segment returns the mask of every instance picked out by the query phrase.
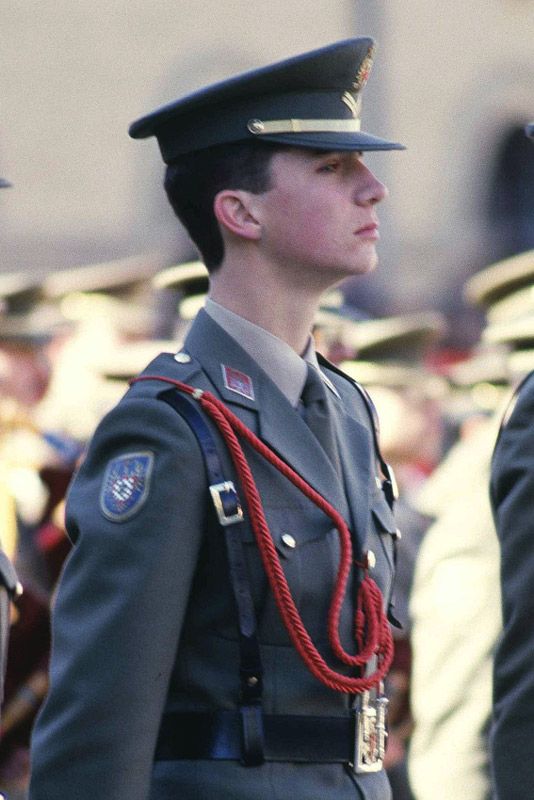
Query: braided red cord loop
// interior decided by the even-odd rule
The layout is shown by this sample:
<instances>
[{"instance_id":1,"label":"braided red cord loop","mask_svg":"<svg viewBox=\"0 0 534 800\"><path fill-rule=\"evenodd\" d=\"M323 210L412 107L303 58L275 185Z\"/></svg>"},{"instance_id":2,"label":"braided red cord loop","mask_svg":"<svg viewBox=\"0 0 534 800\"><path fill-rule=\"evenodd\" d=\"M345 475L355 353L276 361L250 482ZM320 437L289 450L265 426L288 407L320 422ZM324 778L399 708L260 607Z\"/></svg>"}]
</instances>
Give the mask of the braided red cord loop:
<instances>
[{"instance_id":1,"label":"braided red cord loop","mask_svg":"<svg viewBox=\"0 0 534 800\"><path fill-rule=\"evenodd\" d=\"M337 510L270 449L231 412L224 403L210 393L197 389L179 381L160 376L139 376L130 383L145 380L159 380L172 384L182 391L194 397L217 425L229 450L247 503L252 527L266 574L282 620L294 646L310 672L327 687L343 693L360 693L378 685L389 669L393 658L393 640L387 619L384 613L380 589L366 572L359 588L357 608L355 616L355 635L359 648L358 655L350 655L343 647L339 634L340 618L353 558L350 532L344 520ZM362 677L349 677L335 671L326 663L309 636L293 598L265 518L262 503L252 474L237 435L246 441L331 519L340 536L340 561L332 595L328 618L328 635L333 652L340 661L351 667L362 667L375 655L378 664L372 674ZM355 565L366 569L366 565L354 561Z\"/></svg>"}]
</instances>

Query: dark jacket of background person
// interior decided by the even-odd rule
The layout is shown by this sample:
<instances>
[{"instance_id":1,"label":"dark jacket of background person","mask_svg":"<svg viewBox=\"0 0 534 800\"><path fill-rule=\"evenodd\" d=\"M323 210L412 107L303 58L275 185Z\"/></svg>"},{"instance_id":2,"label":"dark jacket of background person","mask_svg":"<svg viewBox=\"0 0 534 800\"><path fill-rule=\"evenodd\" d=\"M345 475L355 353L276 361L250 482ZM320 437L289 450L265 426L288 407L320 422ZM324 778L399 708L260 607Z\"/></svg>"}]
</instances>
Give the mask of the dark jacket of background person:
<instances>
[{"instance_id":1,"label":"dark jacket of background person","mask_svg":"<svg viewBox=\"0 0 534 800\"><path fill-rule=\"evenodd\" d=\"M494 684L494 720L492 734L492 758L496 796L497 800L530 800L534 791L534 766L532 756L532 746L534 727L534 548L534 372L522 384L505 419L494 453L491 478L491 501L501 548L501 576L504 632L495 657Z\"/></svg>"}]
</instances>

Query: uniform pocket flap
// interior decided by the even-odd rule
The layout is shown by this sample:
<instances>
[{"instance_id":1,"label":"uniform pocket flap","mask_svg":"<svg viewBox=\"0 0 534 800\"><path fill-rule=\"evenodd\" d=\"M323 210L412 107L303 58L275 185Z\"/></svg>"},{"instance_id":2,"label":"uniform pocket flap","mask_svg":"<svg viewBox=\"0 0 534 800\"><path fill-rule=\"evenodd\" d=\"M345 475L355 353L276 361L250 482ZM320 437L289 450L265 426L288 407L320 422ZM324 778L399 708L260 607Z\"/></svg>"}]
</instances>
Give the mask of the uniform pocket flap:
<instances>
[{"instance_id":1,"label":"uniform pocket flap","mask_svg":"<svg viewBox=\"0 0 534 800\"><path fill-rule=\"evenodd\" d=\"M265 508L267 522L273 541L278 552L285 558L290 558L304 545L325 538L332 530L331 522L326 517L317 524L317 520L313 521L309 520L301 510L287 509L279 509ZM242 526L241 537L244 542L256 541L250 525Z\"/></svg>"},{"instance_id":2,"label":"uniform pocket flap","mask_svg":"<svg viewBox=\"0 0 534 800\"><path fill-rule=\"evenodd\" d=\"M371 510L373 518L377 525L379 531L389 533L395 535L397 532L397 526L396 521L392 512L385 500L381 500L377 502L376 501Z\"/></svg>"}]
</instances>

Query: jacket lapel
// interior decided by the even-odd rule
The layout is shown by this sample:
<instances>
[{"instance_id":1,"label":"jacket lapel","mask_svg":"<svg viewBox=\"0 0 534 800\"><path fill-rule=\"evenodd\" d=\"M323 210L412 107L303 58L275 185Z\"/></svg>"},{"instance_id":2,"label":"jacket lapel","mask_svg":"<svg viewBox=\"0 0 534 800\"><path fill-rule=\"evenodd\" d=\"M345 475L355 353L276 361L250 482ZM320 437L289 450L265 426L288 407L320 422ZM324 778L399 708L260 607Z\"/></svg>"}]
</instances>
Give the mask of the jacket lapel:
<instances>
[{"instance_id":1,"label":"jacket lapel","mask_svg":"<svg viewBox=\"0 0 534 800\"><path fill-rule=\"evenodd\" d=\"M320 494L332 504L350 525L350 514L342 484L333 466L305 422L267 375L235 340L220 327L205 311L201 311L195 320L186 339L185 348L201 365L217 392L234 413ZM247 379L244 394L226 385L224 367L242 373Z\"/></svg>"},{"instance_id":2,"label":"jacket lapel","mask_svg":"<svg viewBox=\"0 0 534 800\"><path fill-rule=\"evenodd\" d=\"M371 484L372 446L371 437L366 427L348 414L340 401L335 401L337 412L333 417L336 428L337 438L345 485L345 491L351 515L351 529L355 531L361 548L364 547L368 526L370 510L369 503L369 488Z\"/></svg>"}]
</instances>

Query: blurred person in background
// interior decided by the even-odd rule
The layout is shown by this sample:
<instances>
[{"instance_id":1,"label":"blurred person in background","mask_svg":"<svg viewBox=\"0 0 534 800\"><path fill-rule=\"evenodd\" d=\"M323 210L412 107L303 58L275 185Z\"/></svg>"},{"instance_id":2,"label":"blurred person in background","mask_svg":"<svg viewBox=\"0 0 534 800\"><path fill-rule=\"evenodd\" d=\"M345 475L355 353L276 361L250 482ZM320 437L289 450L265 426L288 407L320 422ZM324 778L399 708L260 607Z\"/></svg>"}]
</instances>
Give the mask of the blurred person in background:
<instances>
[{"instance_id":1,"label":"blurred person in background","mask_svg":"<svg viewBox=\"0 0 534 800\"><path fill-rule=\"evenodd\" d=\"M36 411L39 424L45 430L56 433L58 437L78 443L80 451L85 447L99 421L119 399L105 384L101 374L100 361L124 343L149 339L153 336L155 323L154 293L151 288L151 279L162 266L162 259L157 253L60 270L49 274L43 281L42 292L48 302L56 304L64 318L70 322L69 327L61 337L56 337L53 347L54 370L48 391Z\"/></svg>"},{"instance_id":2,"label":"blurred person in background","mask_svg":"<svg viewBox=\"0 0 534 800\"><path fill-rule=\"evenodd\" d=\"M42 545L43 531L72 474L72 464L65 460L65 450L55 437L50 438L39 426L35 417L35 410L46 394L52 371L48 350L64 320L54 307L43 302L41 282L23 273L7 273L0 277L0 461L5 493L12 513L7 547L24 587L13 600L0 743L0 789L6 791L10 800L25 797L29 774L29 742L31 726L48 687L47 671L50 642L50 596L56 575L52 575ZM61 542L67 542L62 533Z\"/></svg>"},{"instance_id":3,"label":"blurred person in background","mask_svg":"<svg viewBox=\"0 0 534 800\"><path fill-rule=\"evenodd\" d=\"M63 431L46 429L38 413L45 402L54 371L54 359L61 342L70 336L71 325L45 295L42 282L22 273L8 274L0 279L1 312L0 317L0 460L11 511L10 535L6 538L8 548L25 589L13 602L0 749L0 786L12 799L25 796L29 772L29 737L32 723L48 687L49 624L51 596L64 559L70 547L65 533L61 510L65 492L83 445ZM83 416L83 405L78 413Z\"/></svg>"},{"instance_id":4,"label":"blurred person in background","mask_svg":"<svg viewBox=\"0 0 534 800\"><path fill-rule=\"evenodd\" d=\"M417 509L417 501L442 454L443 429L442 406L446 391L445 381L427 366L446 330L446 323L441 315L430 312L356 322L341 332L341 339L346 348L352 347L357 358L341 361L340 367L365 386L377 408L380 420L381 445L386 459L394 469L399 489L395 515L398 528L397 557L393 612L400 625L393 628L395 655L387 681L390 704L388 747L385 762L392 786L394 800L410 800L412 795L406 770L406 755L412 731L412 718L409 698L412 666L411 623L408 607L412 589L413 573L418 552L431 519Z\"/></svg>"},{"instance_id":5,"label":"blurred person in background","mask_svg":"<svg viewBox=\"0 0 534 800\"><path fill-rule=\"evenodd\" d=\"M0 705L3 701L5 692L4 682L7 664L8 649L11 615L11 600L21 593L21 586L8 554L13 555L13 546L16 536L16 516L13 498L8 485L4 467L0 458ZM12 185L5 179L0 177L0 190L8 188ZM0 404L2 396L2 391L0 386Z\"/></svg>"},{"instance_id":6,"label":"blurred person in background","mask_svg":"<svg viewBox=\"0 0 534 800\"><path fill-rule=\"evenodd\" d=\"M457 425L460 436L419 497L418 507L435 518L425 537L417 560L412 601L414 665L412 687L412 705L415 725L409 753L409 777L416 800L448 800L452 797L468 800L490 800L493 796L490 747L488 738L491 718L493 659L502 628L498 543L489 502L488 485L492 453L504 406L522 372L534 363L516 323L534 310L530 285L534 280L534 260L531 254L524 254L482 270L465 285L466 299L487 309L487 323L479 343L469 359L449 369L452 385L450 407L461 419Z\"/></svg>"}]
</instances>

